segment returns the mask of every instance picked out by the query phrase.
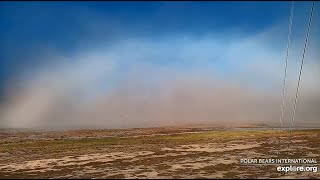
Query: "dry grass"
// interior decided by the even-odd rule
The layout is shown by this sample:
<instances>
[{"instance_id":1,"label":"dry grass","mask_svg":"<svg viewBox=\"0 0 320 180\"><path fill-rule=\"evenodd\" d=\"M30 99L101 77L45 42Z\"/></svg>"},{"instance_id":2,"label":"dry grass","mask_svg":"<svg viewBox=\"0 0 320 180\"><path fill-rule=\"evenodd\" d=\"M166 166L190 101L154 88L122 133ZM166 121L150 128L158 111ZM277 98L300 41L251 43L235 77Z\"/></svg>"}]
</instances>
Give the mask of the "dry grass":
<instances>
[{"instance_id":1,"label":"dry grass","mask_svg":"<svg viewBox=\"0 0 320 180\"><path fill-rule=\"evenodd\" d=\"M288 135L288 131L270 130L247 130L236 131L230 130L216 131L201 131L201 128L193 129L148 129L138 129L122 131L84 131L58 132L40 132L0 133L0 178L121 178L261 178L282 178L286 177L305 178L320 177L319 173L291 173L285 174L277 172L275 165L265 166L244 166L239 163L241 158L296 158L309 157L315 158L319 161L320 153L319 146L320 130L293 130L293 143L288 151L285 143ZM101 135L108 135L107 138ZM30 136L34 138L25 138ZM280 138L283 143L279 142Z\"/></svg>"}]
</instances>

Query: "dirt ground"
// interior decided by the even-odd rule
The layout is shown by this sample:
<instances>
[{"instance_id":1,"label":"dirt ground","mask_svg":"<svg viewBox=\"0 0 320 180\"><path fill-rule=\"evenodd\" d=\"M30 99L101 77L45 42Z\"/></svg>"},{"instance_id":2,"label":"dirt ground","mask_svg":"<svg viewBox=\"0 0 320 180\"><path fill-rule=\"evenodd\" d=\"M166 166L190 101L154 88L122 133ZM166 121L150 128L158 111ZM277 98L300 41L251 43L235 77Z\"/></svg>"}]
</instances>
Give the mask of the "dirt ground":
<instances>
[{"instance_id":1,"label":"dirt ground","mask_svg":"<svg viewBox=\"0 0 320 180\"><path fill-rule=\"evenodd\" d=\"M276 164L266 165L245 165L240 163L240 159L295 158L313 158L320 162L320 129L293 130L291 140L288 139L289 134L288 130L243 128L243 129L197 128L150 128L148 129L111 130L50 131L44 132L40 131L14 130L0 130L0 179L7 178L320 178L320 171L318 166L318 172L278 172Z\"/></svg>"}]
</instances>

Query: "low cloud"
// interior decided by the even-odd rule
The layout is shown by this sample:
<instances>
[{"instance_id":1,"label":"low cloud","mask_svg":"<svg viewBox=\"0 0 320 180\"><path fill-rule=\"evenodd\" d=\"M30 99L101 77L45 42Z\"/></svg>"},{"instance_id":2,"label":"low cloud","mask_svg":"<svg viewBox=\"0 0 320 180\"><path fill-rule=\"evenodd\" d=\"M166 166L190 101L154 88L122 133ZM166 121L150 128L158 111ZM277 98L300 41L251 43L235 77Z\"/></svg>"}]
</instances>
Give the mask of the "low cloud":
<instances>
[{"instance_id":1,"label":"low cloud","mask_svg":"<svg viewBox=\"0 0 320 180\"><path fill-rule=\"evenodd\" d=\"M116 43L112 46L93 48L77 52L70 56L55 56L57 64L46 64L25 74L21 79L21 83L19 87L11 85L1 109L1 114L3 121L2 127L19 128L64 129L87 128L122 128L185 125L248 125L262 124L275 125L279 124L284 58L282 49L276 51L270 43L266 43L267 35L263 33L257 36L247 37L236 37L226 42L222 37L211 35L201 38L189 36L170 37L155 40L145 39L130 39ZM299 100L296 123L302 125L319 124L318 118L320 114L316 109L320 106L320 87L316 80L320 70L315 66L317 57L312 53L308 57L302 81L301 96ZM299 55L293 52L290 63L287 92L286 125L289 123L292 103L297 78L299 63Z\"/></svg>"}]
</instances>

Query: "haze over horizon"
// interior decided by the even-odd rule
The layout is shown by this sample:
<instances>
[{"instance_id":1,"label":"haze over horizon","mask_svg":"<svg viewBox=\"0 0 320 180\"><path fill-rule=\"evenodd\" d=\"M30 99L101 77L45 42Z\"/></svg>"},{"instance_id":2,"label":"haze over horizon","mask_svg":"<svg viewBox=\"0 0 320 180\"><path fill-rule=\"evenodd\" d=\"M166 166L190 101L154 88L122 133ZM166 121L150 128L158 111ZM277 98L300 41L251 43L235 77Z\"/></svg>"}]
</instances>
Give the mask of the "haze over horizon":
<instances>
[{"instance_id":1,"label":"haze over horizon","mask_svg":"<svg viewBox=\"0 0 320 180\"><path fill-rule=\"evenodd\" d=\"M247 125L258 124L275 125L279 123L285 55L291 2L0 2L0 36L2 40L0 44L0 128L78 129L82 128L95 129L133 128L207 124L212 125ZM302 77L295 121L296 125L320 127L320 5L316 3ZM288 126L291 119L293 101L311 5L311 2L295 2L295 7L288 70L287 92L284 125Z\"/></svg>"}]
</instances>

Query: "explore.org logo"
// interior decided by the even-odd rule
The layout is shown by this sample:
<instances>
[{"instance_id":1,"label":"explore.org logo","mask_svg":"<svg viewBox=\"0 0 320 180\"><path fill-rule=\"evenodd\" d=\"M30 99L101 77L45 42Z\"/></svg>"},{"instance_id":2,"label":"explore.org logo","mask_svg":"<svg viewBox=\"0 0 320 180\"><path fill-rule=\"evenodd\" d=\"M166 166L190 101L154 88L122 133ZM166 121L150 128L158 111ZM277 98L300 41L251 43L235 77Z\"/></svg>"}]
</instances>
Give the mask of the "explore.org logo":
<instances>
[{"instance_id":1,"label":"explore.org logo","mask_svg":"<svg viewBox=\"0 0 320 180\"><path fill-rule=\"evenodd\" d=\"M262 159L257 158L253 159L240 159L240 164L243 165L277 165L276 170L279 172L286 172L284 173L291 172L318 172L317 161L317 159L310 159L306 158L292 159L287 158L285 159L271 159L273 158L266 159Z\"/></svg>"},{"instance_id":2,"label":"explore.org logo","mask_svg":"<svg viewBox=\"0 0 320 180\"><path fill-rule=\"evenodd\" d=\"M318 172L318 167L316 166L295 166L289 165L291 166L279 166L277 167L277 171L282 172Z\"/></svg>"}]
</instances>

